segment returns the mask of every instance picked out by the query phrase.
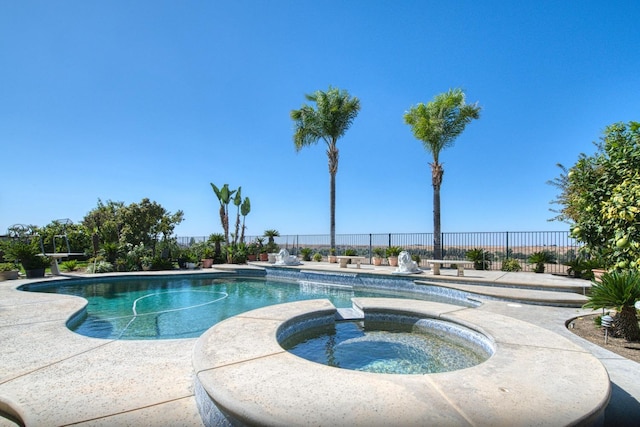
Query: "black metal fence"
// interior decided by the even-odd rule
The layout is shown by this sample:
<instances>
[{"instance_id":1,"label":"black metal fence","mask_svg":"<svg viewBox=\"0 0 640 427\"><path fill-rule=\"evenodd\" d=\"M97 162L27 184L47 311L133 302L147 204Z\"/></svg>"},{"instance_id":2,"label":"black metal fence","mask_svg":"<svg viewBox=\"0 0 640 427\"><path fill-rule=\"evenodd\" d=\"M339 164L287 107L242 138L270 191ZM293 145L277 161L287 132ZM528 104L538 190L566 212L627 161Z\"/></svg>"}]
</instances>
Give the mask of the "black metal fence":
<instances>
[{"instance_id":1,"label":"black metal fence","mask_svg":"<svg viewBox=\"0 0 640 427\"><path fill-rule=\"evenodd\" d=\"M531 271L532 267L527 261L530 255L537 252L546 251L553 256L555 262L547 263L545 271L550 273L565 274L567 269L566 263L575 259L581 246L578 242L571 238L567 231L536 231L532 232L476 232L442 233L443 259L462 260L466 259L467 252L473 249L483 249L489 261L489 268L493 270L501 270L503 261L507 259L517 260L524 271ZM390 233L386 234L336 234L336 255L344 254L347 249L355 251L357 255L364 256L371 262L374 247L386 248L397 245L419 259L422 266L427 266L426 260L433 257L433 233ZM275 238L275 242L282 248L287 249L291 254L298 255L301 248L310 248L312 252L321 254L326 261L330 248L330 235L283 235ZM208 240L206 235L197 237L178 237L178 243L185 246ZM244 241L248 243L260 236L247 236Z\"/></svg>"}]
</instances>

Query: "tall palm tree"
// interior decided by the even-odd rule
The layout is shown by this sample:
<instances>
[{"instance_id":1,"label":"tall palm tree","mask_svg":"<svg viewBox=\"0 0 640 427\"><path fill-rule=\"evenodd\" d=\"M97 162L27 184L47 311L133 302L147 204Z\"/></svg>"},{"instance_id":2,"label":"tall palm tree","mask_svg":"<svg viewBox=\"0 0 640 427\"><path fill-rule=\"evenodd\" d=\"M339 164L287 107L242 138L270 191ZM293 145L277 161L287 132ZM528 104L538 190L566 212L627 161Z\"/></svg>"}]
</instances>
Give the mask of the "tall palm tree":
<instances>
[{"instance_id":1,"label":"tall palm tree","mask_svg":"<svg viewBox=\"0 0 640 427\"><path fill-rule=\"evenodd\" d=\"M303 147L313 145L322 139L327 145L328 162L330 177L330 225L331 249L335 249L335 182L338 165L339 152L336 144L339 138L343 136L350 126L360 110L360 102L358 98L350 96L347 91L329 87L328 91L317 91L312 94L305 95L307 100L316 103L316 107L305 104L298 110L292 110L290 115L295 124L295 130L293 138L296 151L300 151Z\"/></svg>"},{"instance_id":2,"label":"tall palm tree","mask_svg":"<svg viewBox=\"0 0 640 427\"><path fill-rule=\"evenodd\" d=\"M423 143L424 148L432 154L433 162L430 163L432 174L433 198L434 246L434 257L442 260L440 201L440 192L444 171L442 165L439 161L440 152L445 148L452 146L455 140L464 130L467 124L474 119L478 119L481 108L477 104L465 104L465 95L462 89L456 88L435 96L433 100L425 105L421 103L412 107L404 116L405 123L411 126L414 136Z\"/></svg>"}]
</instances>

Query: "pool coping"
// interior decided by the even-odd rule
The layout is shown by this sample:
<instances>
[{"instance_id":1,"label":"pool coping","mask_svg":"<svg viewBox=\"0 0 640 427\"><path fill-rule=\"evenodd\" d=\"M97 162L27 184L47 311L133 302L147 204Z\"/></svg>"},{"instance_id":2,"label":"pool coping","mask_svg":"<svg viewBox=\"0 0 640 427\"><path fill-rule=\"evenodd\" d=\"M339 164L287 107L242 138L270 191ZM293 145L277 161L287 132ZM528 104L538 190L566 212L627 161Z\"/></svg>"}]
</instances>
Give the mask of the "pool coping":
<instances>
[{"instance_id":1,"label":"pool coping","mask_svg":"<svg viewBox=\"0 0 640 427\"><path fill-rule=\"evenodd\" d=\"M287 352L279 344L276 337L280 327L293 319L310 318L335 314L336 308L327 300L311 300L266 307L235 316L215 325L197 340L193 354L196 399L206 425L363 425L587 425L601 425L611 392L608 373L600 361L588 352L559 335L537 326L498 314L436 302L379 298L353 298L353 307L366 313L398 313L453 322L482 333L494 344L495 352L488 360L476 366L459 371L422 375L375 374L334 368L308 361Z\"/></svg>"}]
</instances>

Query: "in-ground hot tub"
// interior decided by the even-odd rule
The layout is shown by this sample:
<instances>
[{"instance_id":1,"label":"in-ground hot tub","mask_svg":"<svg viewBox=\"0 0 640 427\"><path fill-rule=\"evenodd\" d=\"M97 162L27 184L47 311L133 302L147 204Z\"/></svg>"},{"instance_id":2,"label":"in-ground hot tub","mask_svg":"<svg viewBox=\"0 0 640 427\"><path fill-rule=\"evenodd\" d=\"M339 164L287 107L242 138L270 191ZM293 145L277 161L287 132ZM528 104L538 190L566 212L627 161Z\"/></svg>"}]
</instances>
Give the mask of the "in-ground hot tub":
<instances>
[{"instance_id":1,"label":"in-ground hot tub","mask_svg":"<svg viewBox=\"0 0 640 427\"><path fill-rule=\"evenodd\" d=\"M469 368L485 361L493 354L494 349L490 340L482 334L458 324L438 319L422 319L408 315L389 313L369 313L365 321L362 311L354 317L352 309L348 320L336 321L335 316L325 316L326 324L309 328L304 322L299 323L294 319L281 327L278 336L279 344L288 351L302 358L329 366L366 372L415 375L450 371Z\"/></svg>"},{"instance_id":2,"label":"in-ground hot tub","mask_svg":"<svg viewBox=\"0 0 640 427\"><path fill-rule=\"evenodd\" d=\"M266 307L233 317L217 324L200 337L194 349L195 392L204 425L308 425L325 426L432 425L597 425L602 423L610 392L608 375L601 363L589 353L560 336L537 326L493 313L435 302L379 298L353 298L354 308L362 312L365 319L386 316L437 320L450 323L453 329L466 328L485 338L494 352L486 361L472 367L448 372L419 375L383 374L340 369L305 360L283 349L278 340L300 331L334 320L337 310L328 300L311 300Z\"/></svg>"}]
</instances>

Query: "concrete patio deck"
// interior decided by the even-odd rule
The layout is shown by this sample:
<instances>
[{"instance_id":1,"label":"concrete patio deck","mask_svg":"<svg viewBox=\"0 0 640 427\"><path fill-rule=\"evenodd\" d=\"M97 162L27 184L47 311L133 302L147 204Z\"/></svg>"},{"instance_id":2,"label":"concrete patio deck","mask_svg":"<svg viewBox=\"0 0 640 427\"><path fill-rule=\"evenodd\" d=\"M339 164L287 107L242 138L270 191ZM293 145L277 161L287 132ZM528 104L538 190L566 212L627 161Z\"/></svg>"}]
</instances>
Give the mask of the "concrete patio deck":
<instances>
[{"instance_id":1,"label":"concrete patio deck","mask_svg":"<svg viewBox=\"0 0 640 427\"><path fill-rule=\"evenodd\" d=\"M196 339L153 341L118 341L87 338L69 331L65 325L70 316L84 306L84 300L69 296L21 292L15 289L31 280L0 281L0 412L15 416L29 426L80 425L90 426L147 425L202 426L194 398L192 352ZM541 290L566 286L584 287L584 281L541 274L468 271L464 284L455 284L444 269L440 278L447 286L496 287L508 301L477 297L484 302L477 310L500 314L535 324L567 338L599 359L608 371L612 384L612 397L605 414L605 425L636 425L640 419L640 365L579 338L565 328L565 321L593 311L570 307L553 307L523 303L523 288L510 287L516 283L532 285L530 292L549 292L548 296L562 292ZM344 272L337 264L310 263L296 268L310 268ZM361 272L376 274L390 274L391 270L363 265ZM0 426L16 424L10 420L0 417ZM238 266L220 266L221 269L232 269Z\"/></svg>"}]
</instances>

